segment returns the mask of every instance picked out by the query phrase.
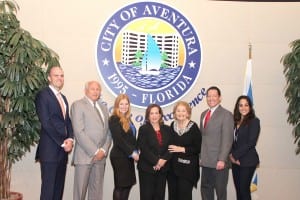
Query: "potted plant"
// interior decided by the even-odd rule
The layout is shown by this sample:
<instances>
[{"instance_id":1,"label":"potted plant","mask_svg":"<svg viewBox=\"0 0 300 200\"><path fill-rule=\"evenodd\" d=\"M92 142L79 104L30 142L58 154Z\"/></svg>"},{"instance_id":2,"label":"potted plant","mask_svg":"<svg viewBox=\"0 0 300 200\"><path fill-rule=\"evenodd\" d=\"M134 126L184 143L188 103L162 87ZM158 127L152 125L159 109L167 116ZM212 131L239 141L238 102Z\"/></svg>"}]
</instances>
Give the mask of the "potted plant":
<instances>
[{"instance_id":1,"label":"potted plant","mask_svg":"<svg viewBox=\"0 0 300 200\"><path fill-rule=\"evenodd\" d=\"M57 54L40 41L32 37L30 33L20 27L20 23L16 17L16 13L19 8L15 1L9 0L0 0L0 96L0 174L0 199L10 199L10 194L11 172L12 166L15 162L20 160L31 147L37 143L39 136L40 124L37 117L35 109L34 101L36 93L39 89L47 84L46 69L54 65L59 65Z\"/></svg>"},{"instance_id":2,"label":"potted plant","mask_svg":"<svg viewBox=\"0 0 300 200\"><path fill-rule=\"evenodd\" d=\"M295 139L294 141L297 145L296 150L296 154L300 154L300 39L293 41L290 45L292 49L290 53L288 53L282 57L281 62L283 63L284 67L284 73L287 83L285 90L285 97L288 103L288 107L287 111L288 117L287 122L293 126L293 130L292 132Z\"/></svg>"}]
</instances>

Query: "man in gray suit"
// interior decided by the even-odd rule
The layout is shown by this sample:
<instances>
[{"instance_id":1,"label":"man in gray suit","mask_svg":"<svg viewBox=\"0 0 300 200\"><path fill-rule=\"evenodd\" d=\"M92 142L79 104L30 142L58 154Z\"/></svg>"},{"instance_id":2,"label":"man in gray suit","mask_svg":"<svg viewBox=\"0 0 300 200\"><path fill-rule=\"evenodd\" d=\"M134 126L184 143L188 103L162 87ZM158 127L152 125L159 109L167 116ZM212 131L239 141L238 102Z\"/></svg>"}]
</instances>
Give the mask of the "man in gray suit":
<instances>
[{"instance_id":1,"label":"man in gray suit","mask_svg":"<svg viewBox=\"0 0 300 200\"><path fill-rule=\"evenodd\" d=\"M233 130L234 124L233 117L231 112L225 109L220 105L221 101L221 93L219 87L211 86L207 91L206 99L209 109L205 110L201 115L200 122L200 127L202 135L202 141L200 163L202 167L201 182L201 192L202 200L214 200L214 191L216 191L216 195L218 200L227 200L227 191L228 175L229 171L228 166L228 156L232 145L233 139Z\"/></svg>"},{"instance_id":2,"label":"man in gray suit","mask_svg":"<svg viewBox=\"0 0 300 200\"><path fill-rule=\"evenodd\" d=\"M86 83L85 88L85 97L74 102L71 107L71 119L72 121L75 139L75 149L73 155L73 160L72 162L75 167L73 195L73 200L84 200L88 190L88 200L102 200L103 196L103 184L106 159L111 143L111 134L108 125L108 120L109 114L106 106L102 104L99 100L101 93L101 87L98 81L91 81Z\"/></svg>"}]
</instances>

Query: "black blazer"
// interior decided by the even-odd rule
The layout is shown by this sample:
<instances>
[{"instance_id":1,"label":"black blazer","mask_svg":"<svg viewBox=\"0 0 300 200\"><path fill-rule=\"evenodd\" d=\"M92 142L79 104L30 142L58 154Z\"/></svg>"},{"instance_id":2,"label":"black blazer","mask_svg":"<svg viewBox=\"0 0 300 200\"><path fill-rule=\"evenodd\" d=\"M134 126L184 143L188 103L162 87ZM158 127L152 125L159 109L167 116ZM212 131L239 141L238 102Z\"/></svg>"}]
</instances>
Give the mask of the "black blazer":
<instances>
[{"instance_id":1,"label":"black blazer","mask_svg":"<svg viewBox=\"0 0 300 200\"><path fill-rule=\"evenodd\" d=\"M66 105L66 115L64 119L60 105L55 95L52 90L48 87L46 87L37 94L35 101L36 108L37 114L41 123L41 130L39 143L37 149L36 156L36 160L43 161L52 162L56 162L60 161L64 159L67 160L67 154L61 146L66 138L73 138L73 131L71 121L69 115L69 108L68 103L66 98L63 94L62 97Z\"/></svg>"},{"instance_id":2,"label":"black blazer","mask_svg":"<svg viewBox=\"0 0 300 200\"><path fill-rule=\"evenodd\" d=\"M136 138L133 134L132 130L131 129L126 133L122 127L120 121L119 117L115 116L111 116L109 119L109 126L111 133L113 141L113 146L109 156L112 158L116 157L123 158L128 158L133 152L137 150L137 143Z\"/></svg>"},{"instance_id":3,"label":"black blazer","mask_svg":"<svg viewBox=\"0 0 300 200\"><path fill-rule=\"evenodd\" d=\"M235 159L240 161L240 166L245 166L249 167L251 166L255 166L259 164L259 157L255 147L259 136L260 130L260 120L257 118L253 118L255 119L250 120L248 124L243 125L236 129L236 138L238 138L234 140L232 148L231 153L234 158Z\"/></svg>"},{"instance_id":4,"label":"black blazer","mask_svg":"<svg viewBox=\"0 0 300 200\"><path fill-rule=\"evenodd\" d=\"M160 172L164 172L168 170L169 168L169 164L168 159L169 161L171 157L171 153L168 150L168 146L170 143L171 136L170 133L170 127L166 125L160 125L160 130L162 138L162 146L159 145L155 131L150 123L146 123L139 128L138 141L138 147L140 151L140 155L137 167L140 170L151 173L157 173L153 168L157 163L160 158L167 160L166 164L160 170Z\"/></svg>"}]
</instances>

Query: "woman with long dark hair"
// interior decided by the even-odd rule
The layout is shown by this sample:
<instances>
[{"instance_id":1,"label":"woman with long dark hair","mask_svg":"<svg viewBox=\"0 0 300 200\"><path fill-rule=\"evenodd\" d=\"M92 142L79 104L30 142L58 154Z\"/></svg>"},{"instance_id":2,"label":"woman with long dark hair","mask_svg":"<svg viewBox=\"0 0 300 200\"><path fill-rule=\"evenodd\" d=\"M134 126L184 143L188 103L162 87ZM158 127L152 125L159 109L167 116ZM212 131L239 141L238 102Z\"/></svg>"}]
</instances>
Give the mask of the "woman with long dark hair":
<instances>
[{"instance_id":1,"label":"woman with long dark hair","mask_svg":"<svg viewBox=\"0 0 300 200\"><path fill-rule=\"evenodd\" d=\"M145 119L145 123L139 128L138 141L138 145L140 152L140 158L137 165L139 173L140 195L140 200L165 200L165 192L167 173L169 169L169 161L171 157L171 154L168 150L168 146L170 143L170 130L169 126L165 125L163 121L163 112L160 106L156 104L151 104L146 108Z\"/></svg>"},{"instance_id":2,"label":"woman with long dark hair","mask_svg":"<svg viewBox=\"0 0 300 200\"><path fill-rule=\"evenodd\" d=\"M232 148L230 155L230 159L232 163L232 171L234 183L236 191L237 200L251 200L251 196L250 187L252 178L256 168L259 163L259 158L258 154L256 150L256 146L260 131L260 120L256 117L251 100L248 96L242 95L237 99L234 110L234 122L235 126L234 133L234 140Z\"/></svg>"}]
</instances>

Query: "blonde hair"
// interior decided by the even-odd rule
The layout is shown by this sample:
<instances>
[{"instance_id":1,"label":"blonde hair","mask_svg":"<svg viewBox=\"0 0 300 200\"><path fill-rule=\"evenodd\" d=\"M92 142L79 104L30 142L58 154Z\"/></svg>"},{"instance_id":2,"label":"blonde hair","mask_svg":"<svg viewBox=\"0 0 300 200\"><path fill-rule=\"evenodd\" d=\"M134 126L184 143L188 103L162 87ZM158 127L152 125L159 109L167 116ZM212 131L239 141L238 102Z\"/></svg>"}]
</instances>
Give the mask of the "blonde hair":
<instances>
[{"instance_id":1,"label":"blonde hair","mask_svg":"<svg viewBox=\"0 0 300 200\"><path fill-rule=\"evenodd\" d=\"M186 108L184 109L186 109L189 116L188 115L188 119L191 119L192 110L190 106L187 102L183 101L178 101L174 107L173 106L173 111L174 119L178 120L177 119L177 118L175 114L178 107L178 106L182 106Z\"/></svg>"},{"instance_id":2,"label":"blonde hair","mask_svg":"<svg viewBox=\"0 0 300 200\"><path fill-rule=\"evenodd\" d=\"M114 115L120 118L120 122L122 126L122 128L126 131L124 132L128 132L130 128L130 124L131 120L130 119L131 115L130 102L128 95L124 94L119 94L116 98L114 103L114 107L112 115ZM119 105L121 100L125 100L124 99L128 101L129 106L128 110L125 114L121 113L120 114Z\"/></svg>"}]
</instances>

